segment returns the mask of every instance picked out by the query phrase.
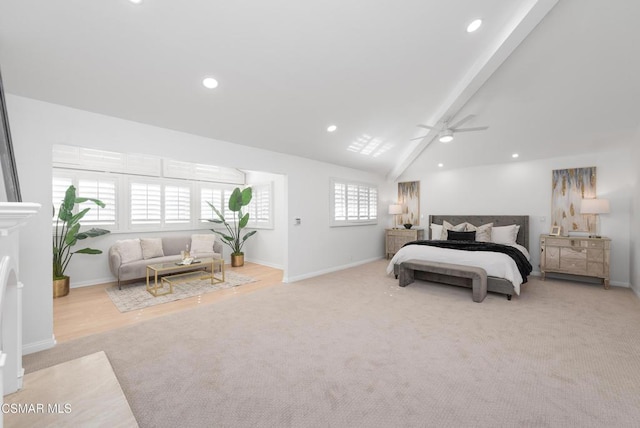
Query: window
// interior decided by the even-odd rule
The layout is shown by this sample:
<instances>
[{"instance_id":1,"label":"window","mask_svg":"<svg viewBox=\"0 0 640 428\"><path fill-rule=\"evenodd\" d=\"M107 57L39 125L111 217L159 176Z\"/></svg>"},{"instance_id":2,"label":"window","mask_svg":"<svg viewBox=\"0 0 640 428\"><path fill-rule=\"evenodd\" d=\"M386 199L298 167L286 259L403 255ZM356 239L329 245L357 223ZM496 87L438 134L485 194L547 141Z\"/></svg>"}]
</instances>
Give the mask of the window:
<instances>
[{"instance_id":1,"label":"window","mask_svg":"<svg viewBox=\"0 0 640 428\"><path fill-rule=\"evenodd\" d=\"M260 184L251 185L252 189L252 199L250 203L247 207L247 211L250 215L248 226L252 228L264 228L273 229L273 208L272 204L273 200L273 192L271 183L264 183Z\"/></svg>"},{"instance_id":2,"label":"window","mask_svg":"<svg viewBox=\"0 0 640 428\"><path fill-rule=\"evenodd\" d=\"M217 219L219 218L215 212L207 202L211 202L218 210L222 214L226 221L230 222L234 222L234 213L228 209L228 202L234 188L229 188L225 186L215 187L202 187L200 193L200 219Z\"/></svg>"},{"instance_id":3,"label":"window","mask_svg":"<svg viewBox=\"0 0 640 428\"><path fill-rule=\"evenodd\" d=\"M336 179L331 182L332 193L331 208L331 225L334 226L377 224L377 187L368 184L351 182Z\"/></svg>"},{"instance_id":4,"label":"window","mask_svg":"<svg viewBox=\"0 0 640 428\"><path fill-rule=\"evenodd\" d=\"M80 196L99 200L105 203L105 208L103 208L90 201L79 204L79 211L89 207L90 209L83 218L82 225L116 225L116 180L112 179L78 179L77 195Z\"/></svg>"},{"instance_id":5,"label":"window","mask_svg":"<svg viewBox=\"0 0 640 428\"><path fill-rule=\"evenodd\" d=\"M184 186L166 185L164 193L165 197L164 205L165 215L165 223L189 223L191 219L190 211L190 187Z\"/></svg>"},{"instance_id":6,"label":"window","mask_svg":"<svg viewBox=\"0 0 640 428\"><path fill-rule=\"evenodd\" d=\"M55 209L54 216L54 222L58 215L59 209L60 206L65 197L66 191L69 186L73 184L73 180L68 177L64 177L54 176L52 182L52 201Z\"/></svg>"},{"instance_id":7,"label":"window","mask_svg":"<svg viewBox=\"0 0 640 428\"><path fill-rule=\"evenodd\" d=\"M132 225L148 225L152 224L161 225L161 185L154 183L131 182L130 187L130 216Z\"/></svg>"}]
</instances>

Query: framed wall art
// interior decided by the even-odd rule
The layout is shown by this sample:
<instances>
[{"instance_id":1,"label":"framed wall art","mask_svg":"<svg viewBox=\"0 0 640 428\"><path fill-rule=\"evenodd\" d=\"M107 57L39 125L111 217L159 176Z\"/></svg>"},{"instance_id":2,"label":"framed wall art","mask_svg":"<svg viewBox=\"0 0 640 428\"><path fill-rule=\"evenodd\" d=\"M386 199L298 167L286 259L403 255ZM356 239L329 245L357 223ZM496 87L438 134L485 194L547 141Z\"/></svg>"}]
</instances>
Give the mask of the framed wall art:
<instances>
[{"instance_id":1,"label":"framed wall art","mask_svg":"<svg viewBox=\"0 0 640 428\"><path fill-rule=\"evenodd\" d=\"M579 168L552 170L552 203L551 226L560 226L562 233L566 235L570 232L595 232L589 229L595 225L595 219L593 214L580 214L580 208L582 199L596 198L596 167Z\"/></svg>"},{"instance_id":2,"label":"framed wall art","mask_svg":"<svg viewBox=\"0 0 640 428\"><path fill-rule=\"evenodd\" d=\"M404 212L401 216L401 220L400 224L411 224L414 226L419 226L420 222L419 214L420 206L420 190L419 181L413 181L411 182L402 182L398 183L398 204L401 204Z\"/></svg>"}]
</instances>

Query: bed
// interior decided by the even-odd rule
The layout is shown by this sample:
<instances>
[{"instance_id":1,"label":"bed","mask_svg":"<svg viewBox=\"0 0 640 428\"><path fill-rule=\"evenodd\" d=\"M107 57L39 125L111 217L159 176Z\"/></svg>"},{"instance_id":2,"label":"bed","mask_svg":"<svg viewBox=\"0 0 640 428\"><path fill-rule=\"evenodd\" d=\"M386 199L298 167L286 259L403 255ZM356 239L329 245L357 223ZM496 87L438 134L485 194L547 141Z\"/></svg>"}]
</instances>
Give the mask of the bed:
<instances>
[{"instance_id":1,"label":"bed","mask_svg":"<svg viewBox=\"0 0 640 428\"><path fill-rule=\"evenodd\" d=\"M400 263L413 259L438 262L443 262L465 264L481 267L487 271L487 290L491 292L505 294L510 301L513 294L520 295L520 285L526 281L526 274L524 278L518 270L513 260L505 254L499 254L430 247L419 245L409 245L400 249L391 260L387 269L388 274L393 272L398 277ZM504 215L500 216L465 216L443 215L430 215L429 224L443 224L443 220L455 226L466 222L478 227L492 222L495 227L513 225L520 226L516 240L517 246L527 259L531 259L528 253L529 243L529 217ZM471 281L467 278L424 272L415 272L416 279L466 287L471 287ZM432 239L432 231L429 226L429 239ZM461 260L459 263L457 257Z\"/></svg>"}]
</instances>

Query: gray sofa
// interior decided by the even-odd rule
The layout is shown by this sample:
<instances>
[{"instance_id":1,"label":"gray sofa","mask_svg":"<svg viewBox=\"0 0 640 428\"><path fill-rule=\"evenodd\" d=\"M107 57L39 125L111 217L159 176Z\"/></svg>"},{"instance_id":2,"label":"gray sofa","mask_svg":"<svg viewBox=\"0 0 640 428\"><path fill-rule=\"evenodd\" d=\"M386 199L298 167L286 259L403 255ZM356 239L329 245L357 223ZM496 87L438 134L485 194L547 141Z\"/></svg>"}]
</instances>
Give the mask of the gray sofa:
<instances>
[{"instance_id":1,"label":"gray sofa","mask_svg":"<svg viewBox=\"0 0 640 428\"><path fill-rule=\"evenodd\" d=\"M182 257L181 252L187 248L192 249L190 256L198 259L207 258L222 259L222 242L215 240L209 245L203 245L202 241L197 243L191 239L197 236L208 236L206 235L188 235L186 236L178 236L144 239L140 240L134 239L119 241L109 248L109 266L112 273L117 279L119 288L124 281L146 278L146 269L147 265L166 262L180 261ZM155 253L143 245L155 240L161 240L161 251ZM141 247L138 251L135 240ZM142 248L147 249L145 253Z\"/></svg>"}]
</instances>

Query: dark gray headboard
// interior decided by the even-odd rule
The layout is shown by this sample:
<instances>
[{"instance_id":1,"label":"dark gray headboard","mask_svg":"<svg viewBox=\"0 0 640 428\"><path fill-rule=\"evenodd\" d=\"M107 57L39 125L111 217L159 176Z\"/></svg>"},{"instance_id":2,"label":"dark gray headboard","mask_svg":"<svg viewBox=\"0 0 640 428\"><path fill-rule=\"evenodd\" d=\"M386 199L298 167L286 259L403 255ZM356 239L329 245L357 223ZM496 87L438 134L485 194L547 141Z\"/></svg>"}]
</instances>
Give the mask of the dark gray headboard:
<instances>
[{"instance_id":1,"label":"dark gray headboard","mask_svg":"<svg viewBox=\"0 0 640 428\"><path fill-rule=\"evenodd\" d=\"M430 223L441 224L445 221L455 225L465 222L478 226L489 223L493 223L494 226L505 226L515 224L520 226L516 242L529 250L529 216L522 216L500 215L496 216L486 215L477 216L479 215L429 215L429 239L431 236Z\"/></svg>"}]
</instances>

